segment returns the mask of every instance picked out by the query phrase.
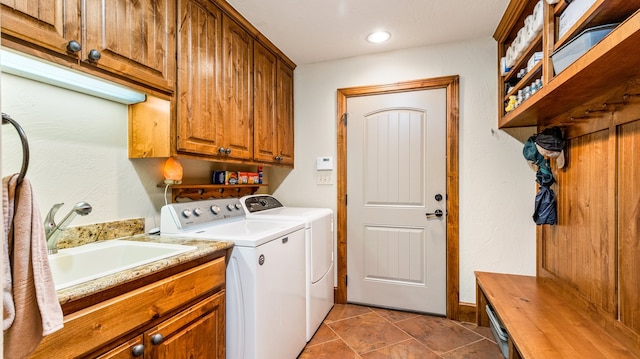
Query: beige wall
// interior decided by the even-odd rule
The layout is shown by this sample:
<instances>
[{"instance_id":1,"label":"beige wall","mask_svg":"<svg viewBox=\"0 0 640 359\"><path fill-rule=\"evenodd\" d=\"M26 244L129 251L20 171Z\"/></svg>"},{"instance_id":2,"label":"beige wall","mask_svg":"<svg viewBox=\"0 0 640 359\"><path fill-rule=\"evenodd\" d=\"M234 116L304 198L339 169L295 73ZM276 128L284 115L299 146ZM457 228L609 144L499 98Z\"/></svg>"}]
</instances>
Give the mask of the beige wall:
<instances>
[{"instance_id":1,"label":"beige wall","mask_svg":"<svg viewBox=\"0 0 640 359\"><path fill-rule=\"evenodd\" d=\"M460 264L461 301L475 302L473 270L486 270L530 274L535 272L535 229L531 217L535 192L534 177L521 155L522 143L496 128L496 96L495 43L491 38L473 41L421 48L300 66L295 70L296 170L270 170L267 174L276 196L288 205L313 206L335 208L336 185L316 185L315 161L318 156L336 156L336 92L337 88L388 83L448 75L460 75L461 96L460 151ZM146 218L147 229L159 226L159 210L164 202L163 189L156 186L162 181L161 159L127 159L127 110L126 106L9 75L2 75L2 111L9 113L24 126L31 144L31 161L28 173L43 215L56 202L66 202L59 215L68 211L76 201L87 200L95 209L89 216L75 219L73 225L85 224L140 217ZM7 174L19 171L21 156L19 140L10 129L2 129L2 173ZM182 160L186 176L207 182L212 169L222 167L213 163Z\"/></svg>"},{"instance_id":2,"label":"beige wall","mask_svg":"<svg viewBox=\"0 0 640 359\"><path fill-rule=\"evenodd\" d=\"M336 208L336 185L318 185L316 179L319 174L315 169L315 158L322 156L336 156L336 92L337 88L389 83L449 75L460 75L460 268L461 302L475 302L475 282L473 271L484 270L535 275L535 227L531 218L535 193L534 176L521 155L522 143L503 131L497 129L496 94L496 48L493 39L485 38L474 41L413 49L300 66L295 70L295 120L296 146L295 169L285 176L290 171L271 171L272 183L282 181L274 194L289 206L298 205ZM335 169L332 174L335 183L337 175Z\"/></svg>"}]
</instances>

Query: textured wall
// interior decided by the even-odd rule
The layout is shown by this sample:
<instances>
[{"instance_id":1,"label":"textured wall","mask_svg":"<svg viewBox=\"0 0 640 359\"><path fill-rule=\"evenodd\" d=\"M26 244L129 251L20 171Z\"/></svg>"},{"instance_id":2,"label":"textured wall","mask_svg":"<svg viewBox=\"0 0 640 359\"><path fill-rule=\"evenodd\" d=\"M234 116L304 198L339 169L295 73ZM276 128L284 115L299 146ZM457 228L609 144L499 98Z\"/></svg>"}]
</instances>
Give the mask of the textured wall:
<instances>
[{"instance_id":1,"label":"textured wall","mask_svg":"<svg viewBox=\"0 0 640 359\"><path fill-rule=\"evenodd\" d=\"M320 156L336 156L336 92L338 88L390 83L449 75L460 75L460 267L461 302L475 302L475 285L474 270L482 270L529 274L535 274L535 227L531 219L535 193L534 174L528 167L521 155L522 143L503 131L497 130L496 95L496 53L495 42L489 38L474 41L413 49L300 66L295 71L295 116L296 146L295 171L271 171L272 184L281 181L274 193L287 204L336 208L336 185L316 185L315 159ZM334 181L337 174L333 171Z\"/></svg>"},{"instance_id":2,"label":"textured wall","mask_svg":"<svg viewBox=\"0 0 640 359\"><path fill-rule=\"evenodd\" d=\"M503 131L497 130L495 44L490 38L467 42L414 49L301 66L295 70L296 170L271 169L267 174L275 194L287 204L335 208L336 185L316 185L315 159L320 156L336 156L336 92L337 88L389 83L456 74L460 75L460 140L460 269L461 301L475 302L473 270L484 270L530 274L535 272L535 228L531 220L535 192L534 175L521 157L522 143ZM127 110L126 106L4 74L2 80L2 111L9 113L25 127L32 149L29 173L43 215L55 202L66 202L60 213L68 211L75 201L87 200L95 209L89 216L76 219L73 224L86 224L141 217L146 219L146 229L158 226L158 212L163 203L163 190L156 185L161 181L161 159L127 159ZM18 139L11 129L3 128L2 149L2 170L5 175L19 170L21 155ZM188 177L208 180L210 169L223 167L212 163L182 160Z\"/></svg>"}]
</instances>

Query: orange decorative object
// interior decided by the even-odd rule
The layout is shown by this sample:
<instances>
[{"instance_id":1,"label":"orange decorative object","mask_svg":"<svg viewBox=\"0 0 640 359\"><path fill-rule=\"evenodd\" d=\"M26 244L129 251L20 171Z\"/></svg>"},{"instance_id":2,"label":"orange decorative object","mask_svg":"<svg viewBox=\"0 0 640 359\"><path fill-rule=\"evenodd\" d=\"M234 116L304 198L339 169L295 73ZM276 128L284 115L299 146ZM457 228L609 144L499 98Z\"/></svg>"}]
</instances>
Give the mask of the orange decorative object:
<instances>
[{"instance_id":1,"label":"orange decorative object","mask_svg":"<svg viewBox=\"0 0 640 359\"><path fill-rule=\"evenodd\" d=\"M163 172L166 184L178 184L182 183L183 172L183 168L178 160L171 157L169 157L164 164L164 168Z\"/></svg>"}]
</instances>

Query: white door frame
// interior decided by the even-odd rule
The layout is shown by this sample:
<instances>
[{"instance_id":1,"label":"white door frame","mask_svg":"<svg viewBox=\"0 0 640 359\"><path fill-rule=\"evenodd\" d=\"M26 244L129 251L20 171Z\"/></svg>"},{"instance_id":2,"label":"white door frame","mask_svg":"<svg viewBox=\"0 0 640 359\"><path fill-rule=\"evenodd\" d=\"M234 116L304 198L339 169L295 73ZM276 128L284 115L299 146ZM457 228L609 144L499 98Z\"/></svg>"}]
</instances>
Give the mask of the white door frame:
<instances>
[{"instance_id":1,"label":"white door frame","mask_svg":"<svg viewBox=\"0 0 640 359\"><path fill-rule=\"evenodd\" d=\"M458 155L459 141L459 75L382 85L367 86L337 89L337 146L338 150L337 169L338 182L337 197L337 287L335 303L347 303L347 287L346 283L347 271L347 210L346 206L347 192L347 145L345 117L347 110L347 98L352 97L444 88L447 92L446 116L447 120L446 129L447 134L446 145L447 167L446 171L447 215L446 231L447 235L447 294L447 319L461 320L461 309L459 301L459 216L458 212L459 194L458 186L459 172L459 159ZM470 320L475 313L475 308L470 305L464 308L463 319Z\"/></svg>"}]
</instances>

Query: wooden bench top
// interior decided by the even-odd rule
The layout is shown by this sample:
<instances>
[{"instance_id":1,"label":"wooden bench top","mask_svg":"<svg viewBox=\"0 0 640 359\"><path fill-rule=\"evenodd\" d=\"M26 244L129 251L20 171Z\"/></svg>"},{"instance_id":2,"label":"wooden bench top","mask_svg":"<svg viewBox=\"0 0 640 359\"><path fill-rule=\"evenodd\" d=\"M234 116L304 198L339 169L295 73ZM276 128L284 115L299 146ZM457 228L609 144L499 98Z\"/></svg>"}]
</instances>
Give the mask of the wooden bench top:
<instances>
[{"instance_id":1,"label":"wooden bench top","mask_svg":"<svg viewBox=\"0 0 640 359\"><path fill-rule=\"evenodd\" d=\"M476 272L478 286L502 322L521 357L526 358L562 359L575 358L639 358L607 333L604 328L573 304L575 300L569 294L559 290L554 286L537 277L481 272ZM486 316L483 299L478 297L478 324L486 324L486 318L481 320L482 313Z\"/></svg>"}]
</instances>

